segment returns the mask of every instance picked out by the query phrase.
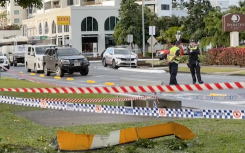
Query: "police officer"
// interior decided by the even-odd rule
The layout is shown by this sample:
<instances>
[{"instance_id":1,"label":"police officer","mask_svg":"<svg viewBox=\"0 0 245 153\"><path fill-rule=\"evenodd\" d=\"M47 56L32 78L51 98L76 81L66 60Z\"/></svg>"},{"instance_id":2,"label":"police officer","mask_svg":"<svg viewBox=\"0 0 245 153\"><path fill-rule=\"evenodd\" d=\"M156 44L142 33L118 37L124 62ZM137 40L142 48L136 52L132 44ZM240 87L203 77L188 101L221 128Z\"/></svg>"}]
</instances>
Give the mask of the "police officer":
<instances>
[{"instance_id":1,"label":"police officer","mask_svg":"<svg viewBox=\"0 0 245 153\"><path fill-rule=\"evenodd\" d=\"M194 40L191 40L190 45L187 50L187 54L189 55L189 61L188 66L190 69L192 77L193 84L196 84L196 81L200 82L198 83L200 84L204 83L203 82L201 78L200 69L200 62L198 56L199 54L200 56L200 51L198 47L197 48L196 44Z\"/></svg>"},{"instance_id":2,"label":"police officer","mask_svg":"<svg viewBox=\"0 0 245 153\"><path fill-rule=\"evenodd\" d=\"M178 41L176 41L175 45L171 48L169 53L168 56L169 69L170 75L170 81L169 85L178 85L176 77L177 75L178 70L178 66L180 58L179 55L180 57L180 48L179 48L181 43Z\"/></svg>"}]
</instances>

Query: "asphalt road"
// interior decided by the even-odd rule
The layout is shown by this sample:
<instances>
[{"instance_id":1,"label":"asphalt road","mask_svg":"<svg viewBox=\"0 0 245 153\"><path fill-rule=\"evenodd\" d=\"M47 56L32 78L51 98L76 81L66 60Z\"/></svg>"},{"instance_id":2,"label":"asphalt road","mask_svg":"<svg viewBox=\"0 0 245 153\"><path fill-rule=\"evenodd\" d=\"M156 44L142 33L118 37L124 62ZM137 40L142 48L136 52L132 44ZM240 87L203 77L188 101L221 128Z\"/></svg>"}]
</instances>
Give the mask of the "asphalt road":
<instances>
[{"instance_id":1,"label":"asphalt road","mask_svg":"<svg viewBox=\"0 0 245 153\"><path fill-rule=\"evenodd\" d=\"M160 73L149 73L151 74L140 72L132 72L116 70L112 69L108 67L108 68L103 67L101 62L92 62L90 68L89 76L82 76L78 73L71 75L66 74L63 78L58 80L54 78L55 74L51 74L51 76L40 77L39 74L32 76L28 73L23 65L19 65L18 67L11 67L11 69L9 70L19 73L21 70L25 76L32 77L44 81L55 84L74 87L105 86L104 83L107 82L111 82L115 83L115 87L119 85L119 80L124 78L127 79L139 80L154 81L164 82L164 84L168 84L169 80L169 73L158 74ZM245 99L242 101L204 101L188 100L179 98L183 101L182 102L183 106L195 108L206 109L245 109ZM163 93L158 96L166 97L173 96L177 94L180 95L208 95L211 93L222 94L235 95L239 93L245 93L243 88L239 90L231 90L209 91L186 92L176 93ZM202 75L203 81L206 83L212 83L231 82L244 81L244 77L238 76L211 75ZM179 84L190 84L192 83L190 74L178 73L177 79ZM16 78L17 75L6 72L2 72L2 77L11 77ZM96 82L93 84L87 83L87 80L93 80ZM67 81L66 78L73 78L75 81Z\"/></svg>"}]
</instances>

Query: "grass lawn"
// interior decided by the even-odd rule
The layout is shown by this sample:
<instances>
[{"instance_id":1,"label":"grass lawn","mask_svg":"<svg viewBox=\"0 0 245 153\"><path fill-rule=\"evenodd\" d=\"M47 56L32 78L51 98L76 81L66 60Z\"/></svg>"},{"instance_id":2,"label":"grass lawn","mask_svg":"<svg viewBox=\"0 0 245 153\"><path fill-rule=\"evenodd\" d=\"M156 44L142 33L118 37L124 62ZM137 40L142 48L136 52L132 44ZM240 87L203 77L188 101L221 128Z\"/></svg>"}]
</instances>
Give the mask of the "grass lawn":
<instances>
[{"instance_id":1,"label":"grass lawn","mask_svg":"<svg viewBox=\"0 0 245 153\"><path fill-rule=\"evenodd\" d=\"M0 91L0 95L5 96L10 96L24 98L63 98L76 99L80 99L85 98L83 99L92 98L116 98L116 96L107 94L58 94L40 93L30 93L12 92L6 92ZM3 77L1 81L0 79L0 87L3 88L26 88L49 87L53 87L51 86L37 83L23 80L19 80L10 78L5 78ZM101 103L94 103L92 104L96 104L105 105L103 104L110 105L117 105L117 103L115 102L105 102ZM123 104L122 101L121 104ZM0 105L1 107L1 103Z\"/></svg>"},{"instance_id":2,"label":"grass lawn","mask_svg":"<svg viewBox=\"0 0 245 153\"><path fill-rule=\"evenodd\" d=\"M188 146L185 150L185 152L208 153L231 153L244 152L245 148L245 134L244 130L245 124L244 120L230 120L208 119L186 119L184 120L175 120L175 122L185 125L193 131L198 136L193 140L179 143L173 136L164 137L150 140L152 141L146 141L153 143L153 148L143 148L141 143L136 146L137 143L132 143L100 150L89 151L89 152L102 153L158 153L177 152L171 150L169 146L176 147L180 146L182 144L188 144ZM54 149L49 147L50 140L56 136L57 130L63 130L77 133L100 134L106 135L111 131L132 127L139 127L163 123L171 120L162 121L162 120L134 123L114 123L106 124L84 125L78 126L56 127L48 127L42 126L24 118L14 114L13 111L21 111L30 110L33 108L20 106L1 104L0 107L0 152L7 152L26 153L49 153L56 152ZM47 87L44 85L38 84L25 81L24 82L5 78L1 82L0 87ZM11 96L28 97L26 96L33 97L40 96L40 98L50 96L50 98L59 98L57 94L35 94L11 95L11 92L1 92L0 95L5 94ZM85 94L78 97L80 98L90 98L94 95ZM71 94L68 98L78 98L75 94ZM97 97L101 97L110 95L97 95ZM65 95L64 93L59 95Z\"/></svg>"},{"instance_id":3,"label":"grass lawn","mask_svg":"<svg viewBox=\"0 0 245 153\"><path fill-rule=\"evenodd\" d=\"M2 126L0 126L0 153L2 151L1 147L5 147L8 149L15 149L22 153L32 153L37 151L41 153L50 152L55 152L53 148L49 147L50 140L56 136L57 130L63 130L78 133L100 134L107 135L111 131L132 127L139 127L163 123L164 121L154 121L135 123L123 123L87 125L62 127L44 127L12 113L12 109L3 110L1 106L0 113L0 122ZM183 142L189 145L185 150L187 152L217 153L244 152L245 148L245 135L244 131L245 123L243 120L229 120L207 119L188 119L184 120L174 121L184 125L191 129L197 136L194 140ZM121 145L100 150L88 151L90 152L101 153L128 153L131 149L135 153L154 153L173 152L168 146L169 143L175 146L180 146L174 143L179 142L172 136L167 137L158 138L150 140L156 143L153 148L143 148L140 146L134 147L136 143ZM164 122L168 122L168 119Z\"/></svg>"},{"instance_id":4,"label":"grass lawn","mask_svg":"<svg viewBox=\"0 0 245 153\"><path fill-rule=\"evenodd\" d=\"M201 73L210 73L225 72L233 72L241 70L239 69L225 68L210 67L201 67ZM179 67L178 70L178 72L190 72L190 69L187 67ZM164 69L168 71L168 68L166 68Z\"/></svg>"}]
</instances>

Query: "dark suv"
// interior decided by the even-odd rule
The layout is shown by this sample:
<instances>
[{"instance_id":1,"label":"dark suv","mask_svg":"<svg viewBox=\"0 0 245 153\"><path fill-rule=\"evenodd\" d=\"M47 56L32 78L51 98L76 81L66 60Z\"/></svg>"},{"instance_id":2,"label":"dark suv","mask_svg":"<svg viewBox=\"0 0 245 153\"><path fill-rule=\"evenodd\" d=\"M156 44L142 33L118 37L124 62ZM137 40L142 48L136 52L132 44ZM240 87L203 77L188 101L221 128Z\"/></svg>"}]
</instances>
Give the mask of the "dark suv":
<instances>
[{"instance_id":1,"label":"dark suv","mask_svg":"<svg viewBox=\"0 0 245 153\"><path fill-rule=\"evenodd\" d=\"M87 75L89 71L89 66L90 64L88 60L78 52L75 48L67 47L56 47L54 48L50 48L46 50L45 55L43 58L43 62L44 72L46 76L49 76L51 72L52 73L56 73L56 76L63 77L65 73L73 74L75 72L80 72L81 75Z\"/></svg>"}]
</instances>

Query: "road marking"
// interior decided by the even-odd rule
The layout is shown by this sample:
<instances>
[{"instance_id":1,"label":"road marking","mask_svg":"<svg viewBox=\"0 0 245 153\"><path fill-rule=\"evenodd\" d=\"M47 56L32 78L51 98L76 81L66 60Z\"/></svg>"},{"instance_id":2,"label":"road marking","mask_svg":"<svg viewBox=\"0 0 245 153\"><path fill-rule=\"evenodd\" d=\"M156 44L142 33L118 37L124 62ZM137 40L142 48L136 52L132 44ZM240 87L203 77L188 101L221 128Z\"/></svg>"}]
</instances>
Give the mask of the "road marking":
<instances>
[{"instance_id":1,"label":"road marking","mask_svg":"<svg viewBox=\"0 0 245 153\"><path fill-rule=\"evenodd\" d=\"M209 96L228 96L226 94L222 94L210 93Z\"/></svg>"}]
</instances>

